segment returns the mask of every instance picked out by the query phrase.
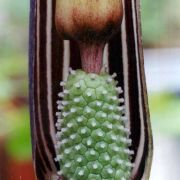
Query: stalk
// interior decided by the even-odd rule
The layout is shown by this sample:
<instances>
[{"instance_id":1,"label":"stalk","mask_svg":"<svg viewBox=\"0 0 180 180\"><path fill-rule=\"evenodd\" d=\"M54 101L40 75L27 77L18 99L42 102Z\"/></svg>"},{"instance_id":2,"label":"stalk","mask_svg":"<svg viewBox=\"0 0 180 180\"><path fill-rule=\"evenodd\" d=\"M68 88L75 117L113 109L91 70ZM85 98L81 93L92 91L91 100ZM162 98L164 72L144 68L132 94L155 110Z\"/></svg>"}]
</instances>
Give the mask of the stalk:
<instances>
[{"instance_id":1,"label":"stalk","mask_svg":"<svg viewBox=\"0 0 180 180\"><path fill-rule=\"evenodd\" d=\"M103 64L102 61L103 57L104 43L97 45L99 44L91 44L79 43L81 57L82 67L83 70L88 73L94 73L99 74L101 70Z\"/></svg>"}]
</instances>

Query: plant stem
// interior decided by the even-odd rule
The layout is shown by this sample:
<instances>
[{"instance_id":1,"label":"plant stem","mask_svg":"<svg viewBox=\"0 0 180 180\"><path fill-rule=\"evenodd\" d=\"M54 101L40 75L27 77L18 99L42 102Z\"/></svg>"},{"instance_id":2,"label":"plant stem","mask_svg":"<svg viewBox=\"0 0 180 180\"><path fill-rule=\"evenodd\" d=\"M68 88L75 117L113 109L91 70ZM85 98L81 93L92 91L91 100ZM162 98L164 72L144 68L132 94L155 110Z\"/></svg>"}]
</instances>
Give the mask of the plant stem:
<instances>
[{"instance_id":1,"label":"plant stem","mask_svg":"<svg viewBox=\"0 0 180 180\"><path fill-rule=\"evenodd\" d=\"M103 54L105 43L97 44L90 44L79 42L80 51L82 64L82 68L85 72L90 73L94 73L99 74L101 70L103 63Z\"/></svg>"}]
</instances>

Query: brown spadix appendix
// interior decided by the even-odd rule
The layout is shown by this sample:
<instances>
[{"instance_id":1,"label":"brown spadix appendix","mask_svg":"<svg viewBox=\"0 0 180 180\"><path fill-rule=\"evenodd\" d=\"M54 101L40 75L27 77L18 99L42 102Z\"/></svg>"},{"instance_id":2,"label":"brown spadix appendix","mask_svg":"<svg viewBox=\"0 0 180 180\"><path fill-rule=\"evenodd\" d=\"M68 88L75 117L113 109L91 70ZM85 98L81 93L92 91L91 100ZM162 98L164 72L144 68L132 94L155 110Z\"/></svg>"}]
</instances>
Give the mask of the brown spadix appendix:
<instances>
[{"instance_id":1,"label":"brown spadix appendix","mask_svg":"<svg viewBox=\"0 0 180 180\"><path fill-rule=\"evenodd\" d=\"M31 0L30 16L29 81L32 147L34 167L37 179L43 180L50 179L121 179L144 180L149 179L152 157L152 137L147 98L144 69L141 37L139 0L125 0L121 2L120 0L70 0ZM82 156L83 149L86 150ZM129 155L124 156L124 153Z\"/></svg>"}]
</instances>

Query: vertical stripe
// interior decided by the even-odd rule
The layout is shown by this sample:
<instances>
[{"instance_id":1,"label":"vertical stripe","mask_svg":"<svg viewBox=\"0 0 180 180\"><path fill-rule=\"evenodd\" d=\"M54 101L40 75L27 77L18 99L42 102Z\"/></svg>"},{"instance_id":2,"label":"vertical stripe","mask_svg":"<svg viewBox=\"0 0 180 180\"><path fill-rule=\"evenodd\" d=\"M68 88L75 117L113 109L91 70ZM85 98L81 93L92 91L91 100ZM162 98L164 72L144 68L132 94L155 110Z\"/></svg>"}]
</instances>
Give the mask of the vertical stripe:
<instances>
[{"instance_id":1,"label":"vertical stripe","mask_svg":"<svg viewBox=\"0 0 180 180\"><path fill-rule=\"evenodd\" d=\"M68 76L68 70L69 72L68 68L69 70L70 55L70 42L71 41L67 40L62 41L65 43L63 43L64 45L64 49L63 64L64 62L63 67L63 81L66 81Z\"/></svg>"},{"instance_id":2,"label":"vertical stripe","mask_svg":"<svg viewBox=\"0 0 180 180\"><path fill-rule=\"evenodd\" d=\"M129 120L127 124L126 123L127 128L130 128L130 122L131 124L130 118L129 101L129 88L128 84L129 80L128 67L128 60L127 49L127 45L126 38L127 40L126 27L126 17L125 10L126 12L125 7L125 2L123 1L124 17L122 21L121 31L121 35L122 51L122 57L123 65L124 85L124 91L125 103L126 111L126 115Z\"/></svg>"},{"instance_id":3,"label":"vertical stripe","mask_svg":"<svg viewBox=\"0 0 180 180\"><path fill-rule=\"evenodd\" d=\"M44 174L47 172L41 157L40 154L40 152L38 148L35 150L36 157L35 162L36 163L36 167L38 167L38 170L36 171L36 175L38 179L44 179Z\"/></svg>"},{"instance_id":4,"label":"vertical stripe","mask_svg":"<svg viewBox=\"0 0 180 180\"><path fill-rule=\"evenodd\" d=\"M127 45L128 65L128 73L129 73L128 77L129 77L128 81L128 85L129 91L128 90L129 96L129 109L131 124L131 136L133 139L132 146L136 154L138 147L139 146L141 122L139 114L139 95L138 90L139 92L138 86L137 71L137 67L136 62L137 64L137 59L135 51L135 44L134 33L133 28L134 28L133 24L132 9L132 2L130 1L125 1L125 5L126 11L125 10L126 26L126 36Z\"/></svg>"},{"instance_id":5,"label":"vertical stripe","mask_svg":"<svg viewBox=\"0 0 180 180\"><path fill-rule=\"evenodd\" d=\"M52 38L51 33L52 35L52 4L51 0L47 0L47 16L46 33L47 38L46 49L47 67L47 94L48 110L50 125L50 133L54 143L55 145L55 140L53 135L55 134L54 123L53 119L52 102L52 77L51 75L52 71L51 66L52 58L51 60L52 54L51 56L52 48L51 43L52 39L50 38Z\"/></svg>"},{"instance_id":6,"label":"vertical stripe","mask_svg":"<svg viewBox=\"0 0 180 180\"><path fill-rule=\"evenodd\" d=\"M59 91L62 91L62 88L59 84L63 77L63 63L64 49L63 42L59 37L56 30L55 23L55 7L56 1L54 0L52 0L52 26L51 33L52 31L51 38L51 45L52 47L51 52L52 50L51 57L51 64L52 88L52 104L53 118L54 122L53 125L55 125L57 118L55 114L56 114L57 110L57 105L56 103ZM50 144L51 148L52 148L51 151L53 158L51 158L51 161L55 160L53 159L56 155L54 144ZM54 162L56 166L56 169L54 169L55 174L59 168L59 163L55 162ZM52 136L55 137L55 134Z\"/></svg>"},{"instance_id":7,"label":"vertical stripe","mask_svg":"<svg viewBox=\"0 0 180 180\"><path fill-rule=\"evenodd\" d=\"M36 28L33 27L36 27L36 21L35 16L37 12L36 11L36 2L33 0L31 0L30 3L30 17L29 32L31 32L29 35L29 42L32 42L30 43L29 44L29 96L30 110L30 116L31 122L30 120L31 126L31 134L32 150L33 154L32 152L33 159L35 159L34 154L35 156L35 136L36 138L35 131L35 124L36 126L34 119L35 121L35 113L34 98L33 94L34 84L33 80L34 78L34 62L35 56L36 38Z\"/></svg>"},{"instance_id":8,"label":"vertical stripe","mask_svg":"<svg viewBox=\"0 0 180 180\"><path fill-rule=\"evenodd\" d=\"M31 9L31 21L33 19L35 23L30 25L31 29L30 35L34 30L36 33L36 35L30 37L30 60L29 62L30 66L29 74L31 83L30 84L30 98L32 98L31 103L31 119L33 143L33 156L35 159L35 165L36 171L38 178L42 179L46 179L52 172L56 173L56 170L53 159L55 156L54 144L52 140L55 137L54 126L54 101L52 103L52 78L54 78L52 70L52 57L54 57L53 52L57 52L56 54L63 52L62 48L54 50L54 39L58 39L53 37L54 36L54 26L52 29L52 24L55 25L52 21L52 10L55 6L55 1L48 0L45 2L41 0L31 0L31 8L33 3L38 7L35 9ZM61 71L61 67L59 66L60 62L57 62L58 66ZM62 76L60 75L58 79L58 83ZM59 42L57 47L62 47ZM40 150L36 151L37 147ZM35 43L32 43L34 39ZM43 166L44 163L44 169L41 165Z\"/></svg>"},{"instance_id":9,"label":"vertical stripe","mask_svg":"<svg viewBox=\"0 0 180 180\"><path fill-rule=\"evenodd\" d=\"M144 173L142 179L148 179L149 177L150 169L152 158L153 150L152 152L153 146L152 137L150 120L149 118L149 114L147 98L147 93L145 79L144 65L143 54L143 49L141 48L139 48L138 54L139 52L139 59L142 61L139 61L139 70L141 81L142 102L143 115L144 121L144 139L145 139L144 143L143 154L141 159L140 170L138 171L143 171ZM140 4L139 0L136 0L135 8L137 27L136 26L137 36L137 46L140 47L142 47L141 36L141 28L137 28L141 26L140 19L137 17L140 17ZM145 159L146 159L146 161L142 161ZM142 169L143 168L145 169Z\"/></svg>"},{"instance_id":10,"label":"vertical stripe","mask_svg":"<svg viewBox=\"0 0 180 180\"><path fill-rule=\"evenodd\" d=\"M44 132L43 130L44 128L42 122L42 113L46 107L42 106L41 100L42 102L43 94L45 93L46 95L47 91L43 92L42 94L41 83L41 71L38 70L40 69L44 69L44 63L41 63L40 58L38 57L42 57L45 61L46 50L45 52L45 39L41 38L40 40L39 38L41 33L42 38L43 37L47 36L46 35L44 30L42 29L44 28L43 23L40 18L43 13L46 13L46 3L43 3L43 4L39 1L37 1L37 68L36 75L37 73L36 81L35 81L37 84L37 104L36 102L38 113L38 119L39 121L37 122L38 140L37 142L41 153L42 153L42 156L47 168L51 169L50 161L48 160L47 153L47 148L43 147L45 146L43 142L45 142L43 132ZM44 22L46 22L46 14L43 18ZM43 73L44 75L44 70ZM43 100L44 102L44 99Z\"/></svg>"},{"instance_id":11,"label":"vertical stripe","mask_svg":"<svg viewBox=\"0 0 180 180\"><path fill-rule=\"evenodd\" d=\"M135 41L135 49L137 66L137 78L138 76L137 81L138 85L139 101L139 110L141 122L140 131L141 131L140 134L140 140L138 149L136 157L137 157L135 161L136 166L135 167L133 170L132 174L135 174L137 172L138 168L139 168L143 153L144 147L145 136L144 131L144 125L142 105L142 94L141 89L142 91L141 84L140 74L139 59L138 47L137 40L137 30L136 32L137 28L136 25L137 25L135 9L135 4L133 0L132 2L132 8L133 22L133 26Z\"/></svg>"},{"instance_id":12,"label":"vertical stripe","mask_svg":"<svg viewBox=\"0 0 180 180\"><path fill-rule=\"evenodd\" d=\"M108 53L109 49L109 45L107 42L104 48L103 57L103 67L106 66L108 73L109 71L109 61L108 63L109 57L109 53L108 55L109 51Z\"/></svg>"}]
</instances>

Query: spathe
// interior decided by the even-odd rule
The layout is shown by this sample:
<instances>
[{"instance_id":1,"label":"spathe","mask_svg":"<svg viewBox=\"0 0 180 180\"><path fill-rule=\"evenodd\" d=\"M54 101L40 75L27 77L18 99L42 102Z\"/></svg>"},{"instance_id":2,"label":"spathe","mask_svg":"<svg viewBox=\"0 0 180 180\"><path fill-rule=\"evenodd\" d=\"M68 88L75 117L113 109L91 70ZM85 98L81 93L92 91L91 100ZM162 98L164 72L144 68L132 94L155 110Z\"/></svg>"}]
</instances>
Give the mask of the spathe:
<instances>
[{"instance_id":1,"label":"spathe","mask_svg":"<svg viewBox=\"0 0 180 180\"><path fill-rule=\"evenodd\" d=\"M66 79L69 65L73 69L77 69L81 68L80 56L78 47L74 41L69 42L60 40L57 34L54 21L55 9L55 0L50 1L38 0L31 0L30 25L30 33L29 64L30 96L31 126L33 150L33 158L36 175L38 179L48 179L55 177L59 168L57 163L54 160L56 150L54 149L55 139L56 103L59 90L59 82ZM117 76L116 78L124 91L125 101L127 114L130 120L129 126L131 130L132 148L135 153L132 160L135 161L135 167L133 168L132 179L140 180L141 179L145 180L149 178L152 156L152 136L149 115L143 61L143 57L141 37L139 0L124 0L124 16L121 30L109 43L105 52L110 74L116 72Z\"/></svg>"}]
</instances>

